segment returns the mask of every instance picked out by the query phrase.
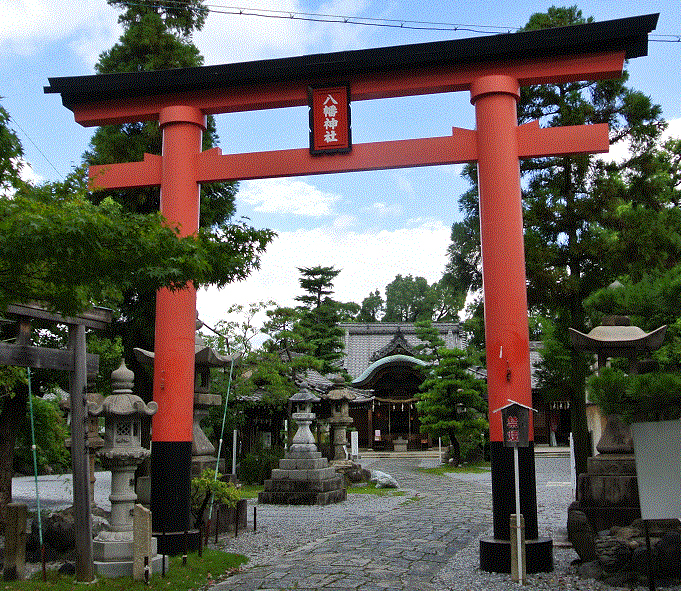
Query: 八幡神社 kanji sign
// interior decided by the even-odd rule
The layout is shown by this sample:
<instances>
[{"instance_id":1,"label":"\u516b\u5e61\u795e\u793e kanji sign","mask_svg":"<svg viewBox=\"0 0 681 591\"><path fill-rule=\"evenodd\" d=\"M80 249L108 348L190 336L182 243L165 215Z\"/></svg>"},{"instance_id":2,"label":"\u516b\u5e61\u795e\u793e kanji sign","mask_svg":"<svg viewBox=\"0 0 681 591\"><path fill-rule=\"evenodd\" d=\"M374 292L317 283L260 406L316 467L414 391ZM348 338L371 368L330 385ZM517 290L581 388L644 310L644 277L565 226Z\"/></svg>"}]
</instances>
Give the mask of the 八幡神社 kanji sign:
<instances>
[{"instance_id":1,"label":"\u516b\u5e61\u795e\u793e kanji sign","mask_svg":"<svg viewBox=\"0 0 681 591\"><path fill-rule=\"evenodd\" d=\"M334 87L310 88L309 93L310 117L310 154L319 154L349 152L351 148L350 117L349 100L350 94L348 85L339 85Z\"/></svg>"}]
</instances>

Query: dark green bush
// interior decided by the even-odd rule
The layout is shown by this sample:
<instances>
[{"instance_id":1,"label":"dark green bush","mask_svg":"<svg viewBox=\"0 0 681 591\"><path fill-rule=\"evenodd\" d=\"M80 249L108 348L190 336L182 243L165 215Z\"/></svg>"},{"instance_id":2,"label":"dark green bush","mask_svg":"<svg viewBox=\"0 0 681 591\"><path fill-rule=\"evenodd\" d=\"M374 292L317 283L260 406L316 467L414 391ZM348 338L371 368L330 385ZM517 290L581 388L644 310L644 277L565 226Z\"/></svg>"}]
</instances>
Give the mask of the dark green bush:
<instances>
[{"instance_id":1,"label":"dark green bush","mask_svg":"<svg viewBox=\"0 0 681 591\"><path fill-rule=\"evenodd\" d=\"M280 448L264 449L254 450L242 458L239 469L239 480L247 484L263 484L265 480L270 479L272 470L278 467L279 461L284 455L284 450Z\"/></svg>"},{"instance_id":2,"label":"dark green bush","mask_svg":"<svg viewBox=\"0 0 681 591\"><path fill-rule=\"evenodd\" d=\"M65 445L65 440L69 435L69 431L61 411L55 401L47 400L34 396L32 400L33 404L38 472L43 473L48 470L47 466L59 473L64 473L70 470L71 461L70 454ZM29 412L29 405L27 405L26 417L17 438L14 459L14 467L17 472L29 474L33 474L33 458L31 448L31 432Z\"/></svg>"}]
</instances>

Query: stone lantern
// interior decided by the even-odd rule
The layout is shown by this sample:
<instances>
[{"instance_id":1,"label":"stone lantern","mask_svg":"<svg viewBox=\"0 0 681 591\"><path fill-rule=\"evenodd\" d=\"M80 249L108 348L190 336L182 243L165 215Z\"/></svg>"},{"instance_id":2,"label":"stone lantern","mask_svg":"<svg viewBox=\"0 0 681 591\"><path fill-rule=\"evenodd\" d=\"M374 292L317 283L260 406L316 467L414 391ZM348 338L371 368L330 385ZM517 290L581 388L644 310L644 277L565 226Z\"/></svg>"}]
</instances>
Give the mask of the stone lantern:
<instances>
[{"instance_id":1,"label":"stone lantern","mask_svg":"<svg viewBox=\"0 0 681 591\"><path fill-rule=\"evenodd\" d=\"M617 415L608 415L596 448L599 454L587 459L587 473L578 475L577 488L577 502L573 508L584 512L597 531L607 529L614 525L627 526L635 519L640 517L640 509L633 444L629 426ZM642 373L650 363L636 358L658 349L664 342L666 325L648 333L630 323L628 316L612 316L604 319L602 325L596 327L586 334L570 328L570 337L573 347L578 350L597 353L599 369L605 366L610 358L618 357L629 359L629 373Z\"/></svg>"},{"instance_id":2,"label":"stone lantern","mask_svg":"<svg viewBox=\"0 0 681 591\"><path fill-rule=\"evenodd\" d=\"M298 407L298 411L291 415L298 427L292 443L279 465L279 469L272 470L271 479L265 480L264 489L258 496L259 503L308 505L337 503L346 499L346 492L343 477L337 474L334 468L328 465L328 460L317 450L310 426L316 415L311 411L312 403L320 402L318 398L304 385L300 391L289 398L290 402Z\"/></svg>"},{"instance_id":3,"label":"stone lantern","mask_svg":"<svg viewBox=\"0 0 681 591\"><path fill-rule=\"evenodd\" d=\"M99 406L92 406L91 414L103 416L105 420L104 444L97 454L105 468L111 470L111 510L108 527L97 535L93 543L93 553L95 560L95 572L105 576L119 576L132 574L133 542L133 509L137 500L137 496L134 490L134 473L138 465L150 456L150 451L141 445L141 417L153 415L159 407L155 402L146 403L132 392L134 373L126 367L123 360L120 367L112 373L112 394L105 397ZM151 567L155 570L160 570L160 557L154 556Z\"/></svg>"},{"instance_id":4,"label":"stone lantern","mask_svg":"<svg viewBox=\"0 0 681 591\"><path fill-rule=\"evenodd\" d=\"M312 403L317 403L321 400L316 396L304 385L301 390L289 398L290 402L298 407L298 410L292 414L292 419L296 423L297 429L290 447L290 451L307 452L317 452L317 448L315 442L310 426L316 417L311 408Z\"/></svg>"},{"instance_id":5,"label":"stone lantern","mask_svg":"<svg viewBox=\"0 0 681 591\"><path fill-rule=\"evenodd\" d=\"M339 462L344 462L348 459L347 454L347 427L353 424L353 420L349 414L349 402L355 399L356 395L348 388L342 376L333 379L334 385L327 393L324 397L330 402L331 408L331 415L329 422L333 428L333 459L334 463Z\"/></svg>"}]
</instances>

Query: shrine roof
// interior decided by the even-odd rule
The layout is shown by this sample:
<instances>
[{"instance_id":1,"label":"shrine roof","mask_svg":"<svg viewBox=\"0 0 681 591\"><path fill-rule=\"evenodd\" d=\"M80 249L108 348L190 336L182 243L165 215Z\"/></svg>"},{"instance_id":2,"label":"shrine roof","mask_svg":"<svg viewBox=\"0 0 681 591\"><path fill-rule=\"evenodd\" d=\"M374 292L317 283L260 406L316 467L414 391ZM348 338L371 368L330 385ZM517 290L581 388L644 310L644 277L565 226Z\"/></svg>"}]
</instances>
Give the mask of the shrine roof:
<instances>
[{"instance_id":1,"label":"shrine roof","mask_svg":"<svg viewBox=\"0 0 681 591\"><path fill-rule=\"evenodd\" d=\"M555 28L461 39L320 54L191 68L67 77L49 78L50 86L45 87L45 93L60 93L65 106L72 108L82 104L135 97L148 97L169 94L241 87L252 84L334 79L372 73L444 66L448 67L524 60L530 57L570 56L624 51L626 59L647 55L647 34L656 27L659 13L634 17Z\"/></svg>"}]
</instances>

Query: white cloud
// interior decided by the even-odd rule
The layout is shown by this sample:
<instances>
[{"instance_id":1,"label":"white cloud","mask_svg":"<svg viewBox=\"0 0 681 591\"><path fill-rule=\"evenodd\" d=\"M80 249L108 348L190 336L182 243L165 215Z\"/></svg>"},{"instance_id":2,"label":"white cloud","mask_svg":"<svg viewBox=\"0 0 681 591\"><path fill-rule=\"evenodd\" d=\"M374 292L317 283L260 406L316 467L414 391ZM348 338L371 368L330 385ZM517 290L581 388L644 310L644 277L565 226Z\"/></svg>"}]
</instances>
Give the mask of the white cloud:
<instances>
[{"instance_id":1,"label":"white cloud","mask_svg":"<svg viewBox=\"0 0 681 591\"><path fill-rule=\"evenodd\" d=\"M371 211L375 214L377 214L381 217L395 216L403 214L403 209L402 205L398 203L392 204L387 204L383 202L377 202L371 205Z\"/></svg>"},{"instance_id":2,"label":"white cloud","mask_svg":"<svg viewBox=\"0 0 681 591\"><path fill-rule=\"evenodd\" d=\"M315 187L303 181L292 179L265 179L254 181L247 181L241 184L239 189L238 198L252 206L256 211L268 213L289 214L312 217L332 216L334 204L340 199L339 195L321 191Z\"/></svg>"},{"instance_id":3,"label":"white cloud","mask_svg":"<svg viewBox=\"0 0 681 591\"><path fill-rule=\"evenodd\" d=\"M290 18L289 15L310 12L297 0L284 0L276 3L266 0L250 0L240 15L238 9L222 7L218 4L211 4L212 11L208 17L203 30L194 35L194 41L204 57L207 65L294 56L309 53L312 47L325 47L322 52L340 51L360 46L365 27L353 27L348 25L310 21L299 18ZM366 0L335 0L319 6L314 12L320 14L352 16L359 14L367 8ZM254 12L264 16L253 16Z\"/></svg>"},{"instance_id":4,"label":"white cloud","mask_svg":"<svg viewBox=\"0 0 681 591\"><path fill-rule=\"evenodd\" d=\"M358 219L354 216L345 214L338 216L334 221L332 226L336 229L347 229L358 225Z\"/></svg>"},{"instance_id":5,"label":"white cloud","mask_svg":"<svg viewBox=\"0 0 681 591\"><path fill-rule=\"evenodd\" d=\"M382 291L398 274L426 277L430 284L440 279L445 268L450 229L445 224L430 221L425 224L393 231L369 232L349 232L327 227L291 232L281 232L262 257L261 268L245 281L230 285L221 290L212 288L199 291L198 306L200 317L211 325L224 317L225 310L234 303L246 304L272 298L280 305L295 305L294 297L300 294L298 268L318 265L333 266L342 270L334 282L336 300L360 302L372 291L378 288Z\"/></svg>"},{"instance_id":6,"label":"white cloud","mask_svg":"<svg viewBox=\"0 0 681 591\"><path fill-rule=\"evenodd\" d=\"M67 0L59 3L49 0L0 0L0 46L21 55L31 55L37 52L46 44L58 41L66 41L77 54L90 66L94 64L100 52L113 44L120 34L117 22L117 11L101 0Z\"/></svg>"},{"instance_id":7,"label":"white cloud","mask_svg":"<svg viewBox=\"0 0 681 591\"><path fill-rule=\"evenodd\" d=\"M663 142L671 138L681 139L681 118L668 121L668 127L665 131L663 135Z\"/></svg>"}]
</instances>

